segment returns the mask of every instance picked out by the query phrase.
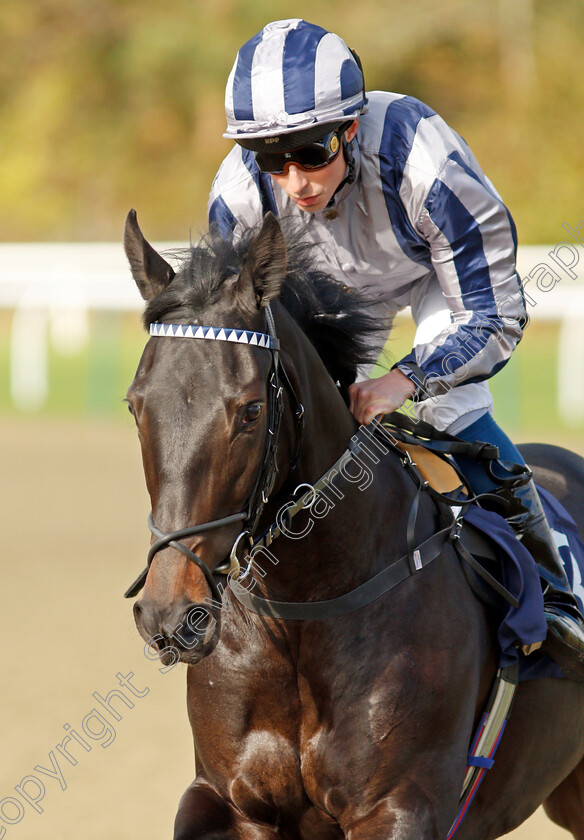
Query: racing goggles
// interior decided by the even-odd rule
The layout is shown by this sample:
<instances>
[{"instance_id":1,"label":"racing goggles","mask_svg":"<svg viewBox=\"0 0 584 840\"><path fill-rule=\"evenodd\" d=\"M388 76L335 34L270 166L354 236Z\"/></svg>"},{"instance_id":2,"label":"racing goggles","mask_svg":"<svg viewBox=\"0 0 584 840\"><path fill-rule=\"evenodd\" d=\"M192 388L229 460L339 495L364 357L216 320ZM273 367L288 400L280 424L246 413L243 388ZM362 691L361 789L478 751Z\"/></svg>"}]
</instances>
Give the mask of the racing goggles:
<instances>
[{"instance_id":1,"label":"racing goggles","mask_svg":"<svg viewBox=\"0 0 584 840\"><path fill-rule=\"evenodd\" d=\"M311 171L322 169L334 161L337 157L341 148L340 131L334 130L319 140L302 147L279 153L265 152L264 151L255 153L255 159L259 169L263 172L273 174L283 174L287 164L293 163L303 169Z\"/></svg>"}]
</instances>

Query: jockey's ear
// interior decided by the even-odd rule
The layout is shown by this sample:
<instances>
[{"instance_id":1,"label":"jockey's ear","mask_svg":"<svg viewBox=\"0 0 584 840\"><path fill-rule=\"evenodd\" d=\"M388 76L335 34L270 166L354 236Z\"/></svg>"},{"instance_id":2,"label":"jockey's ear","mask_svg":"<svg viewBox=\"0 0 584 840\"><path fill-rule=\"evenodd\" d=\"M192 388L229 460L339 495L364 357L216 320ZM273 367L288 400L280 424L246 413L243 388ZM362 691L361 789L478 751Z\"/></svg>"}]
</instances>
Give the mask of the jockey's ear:
<instances>
[{"instance_id":1,"label":"jockey's ear","mask_svg":"<svg viewBox=\"0 0 584 840\"><path fill-rule=\"evenodd\" d=\"M138 224L135 210L131 210L126 218L124 233L124 246L126 255L129 261L132 275L143 298L149 301L166 288L175 276L175 272L172 268L145 239Z\"/></svg>"},{"instance_id":2,"label":"jockey's ear","mask_svg":"<svg viewBox=\"0 0 584 840\"><path fill-rule=\"evenodd\" d=\"M359 120L360 119L356 118L344 133L345 140L350 143L355 136L357 132L359 124Z\"/></svg>"},{"instance_id":3,"label":"jockey's ear","mask_svg":"<svg viewBox=\"0 0 584 840\"><path fill-rule=\"evenodd\" d=\"M250 297L253 293L253 300L252 309L261 309L279 295L282 284L286 276L287 258L285 240L279 222L272 213L268 212L264 218L262 226L258 234L252 241L244 262L237 285L237 290L241 297L241 302L249 309Z\"/></svg>"}]
</instances>

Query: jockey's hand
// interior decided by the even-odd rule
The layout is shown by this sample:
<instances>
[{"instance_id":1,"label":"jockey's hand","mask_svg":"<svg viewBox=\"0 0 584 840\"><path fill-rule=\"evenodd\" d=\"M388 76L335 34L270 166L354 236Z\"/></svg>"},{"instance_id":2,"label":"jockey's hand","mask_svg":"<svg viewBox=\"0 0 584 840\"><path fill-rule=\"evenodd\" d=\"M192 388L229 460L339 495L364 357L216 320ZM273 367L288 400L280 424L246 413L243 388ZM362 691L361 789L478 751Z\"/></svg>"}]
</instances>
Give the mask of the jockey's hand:
<instances>
[{"instance_id":1,"label":"jockey's hand","mask_svg":"<svg viewBox=\"0 0 584 840\"><path fill-rule=\"evenodd\" d=\"M359 424L368 425L375 417L397 410L414 393L416 385L398 369L395 368L388 373L378 378L355 383L349 387L350 405L350 410Z\"/></svg>"}]
</instances>

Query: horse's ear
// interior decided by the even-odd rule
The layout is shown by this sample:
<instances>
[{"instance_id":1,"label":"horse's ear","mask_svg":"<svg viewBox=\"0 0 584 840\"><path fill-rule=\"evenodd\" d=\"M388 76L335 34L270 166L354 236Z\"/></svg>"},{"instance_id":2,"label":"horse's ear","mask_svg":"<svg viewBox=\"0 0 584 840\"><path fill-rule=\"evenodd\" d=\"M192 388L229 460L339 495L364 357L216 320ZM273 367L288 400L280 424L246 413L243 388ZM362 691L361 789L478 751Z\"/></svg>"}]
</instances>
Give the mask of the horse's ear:
<instances>
[{"instance_id":1,"label":"horse's ear","mask_svg":"<svg viewBox=\"0 0 584 840\"><path fill-rule=\"evenodd\" d=\"M255 304L259 310L279 295L282 284L286 276L287 258L285 240L279 222L272 213L268 212L264 218L262 226L258 234L252 241L247 253L238 284L240 289L252 289L255 297Z\"/></svg>"},{"instance_id":2,"label":"horse's ear","mask_svg":"<svg viewBox=\"0 0 584 840\"><path fill-rule=\"evenodd\" d=\"M124 233L124 246L126 255L129 261L132 275L144 300L150 300L167 287L175 275L174 270L154 249L145 239L138 224L135 210L131 210L126 218Z\"/></svg>"}]
</instances>

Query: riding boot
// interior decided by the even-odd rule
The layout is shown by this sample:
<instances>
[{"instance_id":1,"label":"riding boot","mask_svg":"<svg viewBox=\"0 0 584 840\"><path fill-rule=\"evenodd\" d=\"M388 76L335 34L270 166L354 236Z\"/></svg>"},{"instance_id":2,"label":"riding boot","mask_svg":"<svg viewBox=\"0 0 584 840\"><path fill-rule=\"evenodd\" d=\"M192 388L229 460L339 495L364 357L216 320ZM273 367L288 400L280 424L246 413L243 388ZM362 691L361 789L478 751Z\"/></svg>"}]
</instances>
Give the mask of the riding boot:
<instances>
[{"instance_id":1,"label":"riding boot","mask_svg":"<svg viewBox=\"0 0 584 840\"><path fill-rule=\"evenodd\" d=\"M545 615L548 627L548 632L542 648L562 669L569 678L584 681L584 620L569 583L559 551L548 523L534 481L530 480L521 487L514 489L513 494L523 507L522 511L508 520L535 561L542 581Z\"/></svg>"}]
</instances>

